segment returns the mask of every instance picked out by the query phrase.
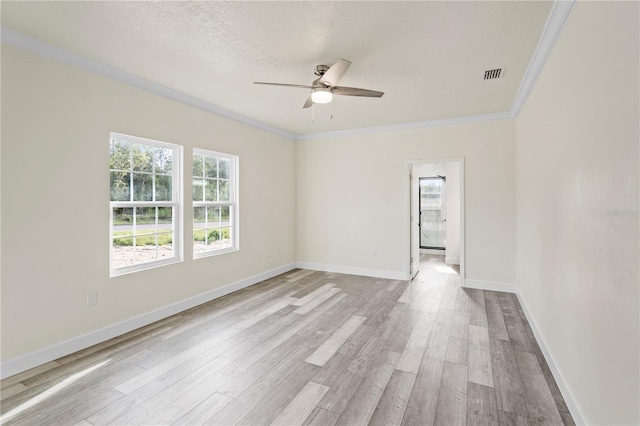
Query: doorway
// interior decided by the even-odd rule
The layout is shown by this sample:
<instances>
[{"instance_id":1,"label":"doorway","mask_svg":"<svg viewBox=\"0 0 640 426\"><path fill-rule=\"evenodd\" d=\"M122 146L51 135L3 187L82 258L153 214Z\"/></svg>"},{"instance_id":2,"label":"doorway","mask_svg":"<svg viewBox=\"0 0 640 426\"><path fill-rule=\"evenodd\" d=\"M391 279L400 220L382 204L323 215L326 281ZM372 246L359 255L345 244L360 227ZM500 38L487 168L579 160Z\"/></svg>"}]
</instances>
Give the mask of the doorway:
<instances>
[{"instance_id":1,"label":"doorway","mask_svg":"<svg viewBox=\"0 0 640 426\"><path fill-rule=\"evenodd\" d=\"M420 249L441 251L443 255L445 254L447 229L446 216L446 176L439 176L435 177L418 177L419 183L418 222L420 241Z\"/></svg>"},{"instance_id":2,"label":"doorway","mask_svg":"<svg viewBox=\"0 0 640 426\"><path fill-rule=\"evenodd\" d=\"M406 193L406 225L407 269L406 276L409 281L419 272L421 254L442 256L442 262L451 265L459 265L461 282L463 287L465 275L464 242L464 158L447 158L439 159L406 161L409 184Z\"/></svg>"}]
</instances>

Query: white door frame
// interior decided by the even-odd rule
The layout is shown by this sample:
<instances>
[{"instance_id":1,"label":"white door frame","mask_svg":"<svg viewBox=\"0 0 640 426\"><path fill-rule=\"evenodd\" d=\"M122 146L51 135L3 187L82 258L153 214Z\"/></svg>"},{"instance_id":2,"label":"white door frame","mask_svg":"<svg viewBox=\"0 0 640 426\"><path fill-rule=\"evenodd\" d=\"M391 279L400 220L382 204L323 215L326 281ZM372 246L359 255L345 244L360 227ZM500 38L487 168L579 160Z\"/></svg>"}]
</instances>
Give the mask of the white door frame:
<instances>
[{"instance_id":1,"label":"white door frame","mask_svg":"<svg viewBox=\"0 0 640 426\"><path fill-rule=\"evenodd\" d=\"M419 221L420 215L416 214L416 210L419 210L419 190L419 183L416 188L416 178L413 164L409 164L409 204L410 208L409 235L410 240L409 263L409 280L413 280L419 271L420 261L420 234L417 228L419 228ZM417 249L417 252L413 251Z\"/></svg>"},{"instance_id":2,"label":"white door frame","mask_svg":"<svg viewBox=\"0 0 640 426\"><path fill-rule=\"evenodd\" d=\"M460 272L461 286L465 287L466 270L465 239L465 194L464 190L465 184L465 178L464 157L455 157L451 158L407 160L404 168L405 182L409 181L411 166L426 163L438 163L457 162L460 166ZM411 234L410 236L411 224L410 220L411 212L411 184L408 185L404 184L404 224L405 234L404 239L406 267L405 274L406 280L410 280L411 256Z\"/></svg>"}]
</instances>

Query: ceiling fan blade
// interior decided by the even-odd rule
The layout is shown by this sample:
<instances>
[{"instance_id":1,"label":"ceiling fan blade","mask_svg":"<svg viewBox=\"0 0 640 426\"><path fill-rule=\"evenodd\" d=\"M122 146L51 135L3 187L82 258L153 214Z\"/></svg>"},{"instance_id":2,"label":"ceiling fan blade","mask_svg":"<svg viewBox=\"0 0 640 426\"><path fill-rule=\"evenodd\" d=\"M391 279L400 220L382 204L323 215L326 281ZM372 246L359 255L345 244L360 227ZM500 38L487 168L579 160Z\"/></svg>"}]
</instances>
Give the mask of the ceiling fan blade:
<instances>
[{"instance_id":1,"label":"ceiling fan blade","mask_svg":"<svg viewBox=\"0 0 640 426\"><path fill-rule=\"evenodd\" d=\"M303 109L310 108L313 104L313 102L311 96L309 96L306 101L304 105L303 104Z\"/></svg>"},{"instance_id":2,"label":"ceiling fan blade","mask_svg":"<svg viewBox=\"0 0 640 426\"><path fill-rule=\"evenodd\" d=\"M260 82L254 82L254 84L263 85L279 86L286 87L304 88L308 89L312 89L314 87L305 85L289 84L278 83Z\"/></svg>"},{"instance_id":3,"label":"ceiling fan blade","mask_svg":"<svg viewBox=\"0 0 640 426\"><path fill-rule=\"evenodd\" d=\"M337 86L333 87L332 91L334 95L354 96L367 97L382 97L384 94L384 92L377 91L350 87L345 87Z\"/></svg>"},{"instance_id":4,"label":"ceiling fan blade","mask_svg":"<svg viewBox=\"0 0 640 426\"><path fill-rule=\"evenodd\" d=\"M320 83L334 87L338 82L340 78L344 75L350 66L351 62L344 59L340 59L333 65L329 68L319 80Z\"/></svg>"}]
</instances>

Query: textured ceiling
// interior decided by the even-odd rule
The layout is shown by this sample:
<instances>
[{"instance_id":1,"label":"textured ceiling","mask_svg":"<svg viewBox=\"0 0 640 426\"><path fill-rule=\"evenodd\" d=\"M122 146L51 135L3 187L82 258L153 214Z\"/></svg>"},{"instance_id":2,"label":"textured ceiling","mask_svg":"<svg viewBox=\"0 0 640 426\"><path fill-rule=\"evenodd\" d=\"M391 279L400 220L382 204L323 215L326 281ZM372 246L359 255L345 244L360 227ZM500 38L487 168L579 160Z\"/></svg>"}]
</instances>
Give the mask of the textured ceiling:
<instances>
[{"instance_id":1,"label":"textured ceiling","mask_svg":"<svg viewBox=\"0 0 640 426\"><path fill-rule=\"evenodd\" d=\"M549 1L399 2L110 2L18 2L2 1L2 25L92 60L132 74L295 134L304 134L392 125L505 112L509 111L539 39L552 6ZM316 64L331 64L340 58L349 59L353 64L339 85L366 88L385 92L383 99L336 97L331 105L316 105L312 123L312 110L301 108L308 95L308 90L252 85L256 81L308 84L315 78L313 71ZM483 81L484 70L505 66L504 79Z\"/></svg>"}]
</instances>

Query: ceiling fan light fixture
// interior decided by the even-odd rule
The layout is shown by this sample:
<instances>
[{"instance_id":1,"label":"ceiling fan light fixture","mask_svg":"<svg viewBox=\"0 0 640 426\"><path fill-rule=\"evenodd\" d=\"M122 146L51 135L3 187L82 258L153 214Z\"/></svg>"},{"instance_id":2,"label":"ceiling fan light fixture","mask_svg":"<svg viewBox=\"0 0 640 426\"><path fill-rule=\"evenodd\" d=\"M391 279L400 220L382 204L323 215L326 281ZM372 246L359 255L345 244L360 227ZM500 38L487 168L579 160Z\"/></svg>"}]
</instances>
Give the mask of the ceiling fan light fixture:
<instances>
[{"instance_id":1,"label":"ceiling fan light fixture","mask_svg":"<svg viewBox=\"0 0 640 426\"><path fill-rule=\"evenodd\" d=\"M331 102L333 97L333 93L329 87L320 87L312 89L311 98L314 103L322 104Z\"/></svg>"}]
</instances>

